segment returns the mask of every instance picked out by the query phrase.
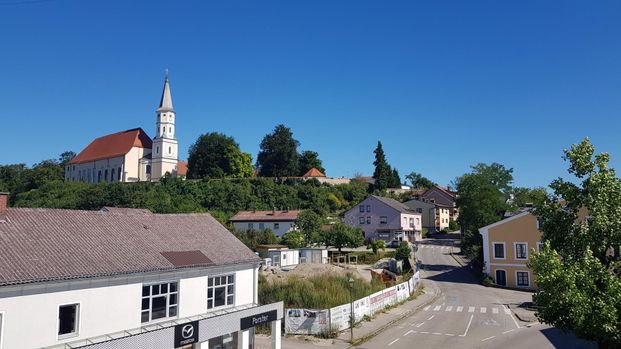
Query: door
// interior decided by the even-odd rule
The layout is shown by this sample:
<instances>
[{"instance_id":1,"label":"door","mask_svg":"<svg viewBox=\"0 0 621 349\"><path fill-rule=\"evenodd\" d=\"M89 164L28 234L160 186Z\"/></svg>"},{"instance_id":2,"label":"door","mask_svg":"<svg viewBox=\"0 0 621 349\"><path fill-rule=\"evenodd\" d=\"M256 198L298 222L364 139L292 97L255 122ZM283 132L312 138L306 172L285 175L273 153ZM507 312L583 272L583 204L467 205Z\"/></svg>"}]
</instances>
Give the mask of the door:
<instances>
[{"instance_id":1,"label":"door","mask_svg":"<svg viewBox=\"0 0 621 349\"><path fill-rule=\"evenodd\" d=\"M276 267L280 267L280 256L279 254L275 254L273 255L272 256L272 266Z\"/></svg>"},{"instance_id":2,"label":"door","mask_svg":"<svg viewBox=\"0 0 621 349\"><path fill-rule=\"evenodd\" d=\"M504 270L496 270L496 284L503 286L506 286L506 271Z\"/></svg>"},{"instance_id":3,"label":"door","mask_svg":"<svg viewBox=\"0 0 621 349\"><path fill-rule=\"evenodd\" d=\"M312 251L312 263L321 263L321 251Z\"/></svg>"}]
</instances>

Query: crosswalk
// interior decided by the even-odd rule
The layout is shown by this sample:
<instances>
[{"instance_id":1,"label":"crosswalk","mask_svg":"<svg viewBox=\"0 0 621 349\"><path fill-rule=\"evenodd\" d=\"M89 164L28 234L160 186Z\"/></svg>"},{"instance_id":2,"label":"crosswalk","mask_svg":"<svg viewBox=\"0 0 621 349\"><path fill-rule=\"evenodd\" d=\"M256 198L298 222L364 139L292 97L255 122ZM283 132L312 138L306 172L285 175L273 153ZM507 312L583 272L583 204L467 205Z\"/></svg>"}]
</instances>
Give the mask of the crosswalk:
<instances>
[{"instance_id":1,"label":"crosswalk","mask_svg":"<svg viewBox=\"0 0 621 349\"><path fill-rule=\"evenodd\" d=\"M418 245L418 248L436 249L451 249L452 247L453 246L437 245Z\"/></svg>"},{"instance_id":2,"label":"crosswalk","mask_svg":"<svg viewBox=\"0 0 621 349\"><path fill-rule=\"evenodd\" d=\"M466 310L466 306L446 305L428 305L422 309L427 312L453 312L462 313L460 312L474 313L487 314L489 310L493 314L498 314L503 313L507 315L511 314L510 309L503 307L485 307L467 306Z\"/></svg>"}]
</instances>

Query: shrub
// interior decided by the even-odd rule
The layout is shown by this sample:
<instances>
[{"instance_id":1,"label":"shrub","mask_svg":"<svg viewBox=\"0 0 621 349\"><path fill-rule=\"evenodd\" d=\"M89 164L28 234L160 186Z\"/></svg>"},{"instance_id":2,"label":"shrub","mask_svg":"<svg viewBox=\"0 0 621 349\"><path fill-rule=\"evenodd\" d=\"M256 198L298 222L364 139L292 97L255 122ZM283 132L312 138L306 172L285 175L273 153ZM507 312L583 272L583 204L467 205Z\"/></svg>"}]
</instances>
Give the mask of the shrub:
<instances>
[{"instance_id":1,"label":"shrub","mask_svg":"<svg viewBox=\"0 0 621 349\"><path fill-rule=\"evenodd\" d=\"M493 278L492 280L491 276L486 276L482 281L482 283L483 285L488 287L493 285L494 283Z\"/></svg>"}]
</instances>

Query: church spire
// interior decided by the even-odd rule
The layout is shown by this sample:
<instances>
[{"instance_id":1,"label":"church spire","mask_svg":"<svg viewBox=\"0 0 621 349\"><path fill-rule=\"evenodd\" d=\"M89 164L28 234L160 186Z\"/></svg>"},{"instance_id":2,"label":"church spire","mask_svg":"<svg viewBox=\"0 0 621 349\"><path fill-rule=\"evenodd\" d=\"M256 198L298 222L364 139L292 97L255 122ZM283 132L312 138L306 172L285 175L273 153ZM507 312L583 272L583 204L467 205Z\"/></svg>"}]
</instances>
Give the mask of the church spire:
<instances>
[{"instance_id":1,"label":"church spire","mask_svg":"<svg viewBox=\"0 0 621 349\"><path fill-rule=\"evenodd\" d=\"M156 112L174 112L171 95L169 83L168 78L168 72L166 69L166 73L164 87L159 107Z\"/></svg>"}]
</instances>

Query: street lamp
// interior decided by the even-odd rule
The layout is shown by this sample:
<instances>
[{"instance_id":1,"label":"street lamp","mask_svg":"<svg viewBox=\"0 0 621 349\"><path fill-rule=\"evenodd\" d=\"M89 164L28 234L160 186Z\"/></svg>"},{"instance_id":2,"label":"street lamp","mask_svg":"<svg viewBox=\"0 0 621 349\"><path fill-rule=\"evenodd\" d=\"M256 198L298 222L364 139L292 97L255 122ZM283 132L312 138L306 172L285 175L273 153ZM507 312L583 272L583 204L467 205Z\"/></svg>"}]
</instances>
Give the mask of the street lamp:
<instances>
[{"instance_id":1,"label":"street lamp","mask_svg":"<svg viewBox=\"0 0 621 349\"><path fill-rule=\"evenodd\" d=\"M350 276L348 281L349 285L350 306L350 343L354 344L353 343L353 330L355 318L354 312L353 301L353 294L352 296L353 290L354 279Z\"/></svg>"}]
</instances>

